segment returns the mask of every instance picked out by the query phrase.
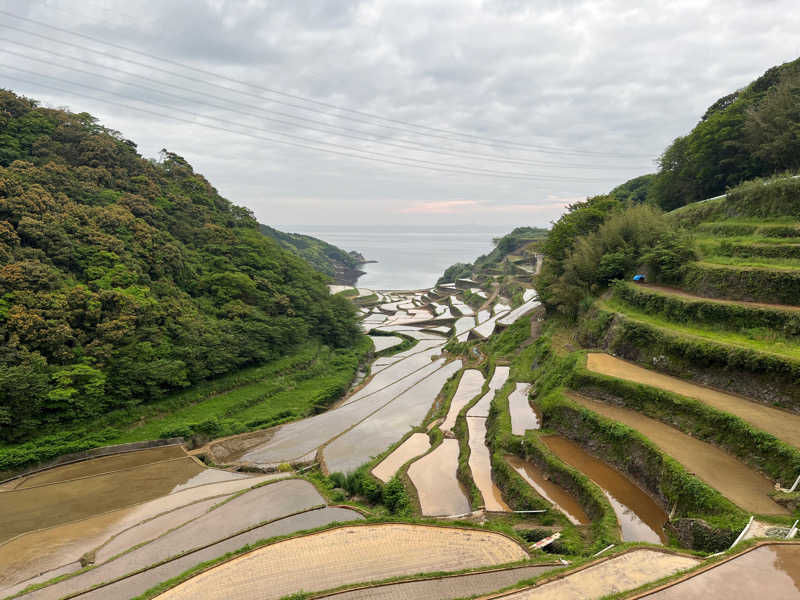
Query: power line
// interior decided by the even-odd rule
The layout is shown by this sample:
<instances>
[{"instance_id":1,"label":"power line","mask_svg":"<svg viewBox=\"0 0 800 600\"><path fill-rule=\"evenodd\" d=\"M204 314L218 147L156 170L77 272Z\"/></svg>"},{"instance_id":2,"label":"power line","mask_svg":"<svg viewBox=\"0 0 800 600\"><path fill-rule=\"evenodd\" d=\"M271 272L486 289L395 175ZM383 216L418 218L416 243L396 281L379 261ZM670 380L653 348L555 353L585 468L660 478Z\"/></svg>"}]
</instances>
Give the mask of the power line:
<instances>
[{"instance_id":1,"label":"power line","mask_svg":"<svg viewBox=\"0 0 800 600\"><path fill-rule=\"evenodd\" d=\"M35 86L42 86L62 92L122 107L128 109L163 118L248 137L255 139L297 147L385 164L391 164L453 174L488 176L505 179L512 179L529 181L542 179L541 177L531 176L525 174L494 172L477 172L473 170L464 170L457 167L448 166L441 168L418 163L422 161L412 162L405 162L401 160L377 158L368 154L378 155L377 153L354 150L366 154L366 156L349 152L316 147L310 144L289 141L257 135L207 123L201 123L180 117L97 97L52 85L33 81L12 75L5 74L8 78ZM8 69L9 65L0 65ZM596 181L607 181L602 178ZM22 70L15 67L10 67L17 70Z\"/></svg>"},{"instance_id":2,"label":"power line","mask_svg":"<svg viewBox=\"0 0 800 600\"><path fill-rule=\"evenodd\" d=\"M488 138L441 128L437 128L382 116L328 103L239 80L131 48L84 34L75 32L40 21L17 15L7 11L0 10L0 14L53 30L132 53L208 76L210 76L239 85L243 85L269 93L321 106L326 108L429 131L464 137L463 143L481 143L485 145L514 147L555 153L594 156L634 157L640 155L575 150L542 145L528 144L505 140ZM0 24L5 27L47 39L43 36L7 25ZM313 112L320 112L319 109L314 109L300 105L289 104L293 107ZM169 71L170 74L206 83L207 82ZM157 70L167 72L161 68L138 64ZM72 45L66 42L50 39L57 42ZM94 50L103 54L110 55L106 52ZM358 120L351 117L341 117L353 120ZM433 136L432 132L425 135Z\"/></svg>"},{"instance_id":3,"label":"power line","mask_svg":"<svg viewBox=\"0 0 800 600\"><path fill-rule=\"evenodd\" d=\"M440 167L464 169L474 174L481 174L522 177L542 181L563 181L567 179L574 181L606 181L606 179L574 177L567 178L543 175L486 169L479 167L469 167L416 158L400 157L402 160ZM177 108L184 114L237 127L241 126L283 136L292 139L299 140L304 143L311 143L345 150L365 153L382 158L397 159L396 156L371 150L367 151L332 143L308 138L265 128L254 127L183 109ZM70 80L43 74L14 66L0 63L3 67L40 77L57 81L71 85L79 85L83 88L90 89L106 94L116 96L150 105L175 110L175 107L157 102L142 100L114 92L77 83Z\"/></svg>"},{"instance_id":4,"label":"power line","mask_svg":"<svg viewBox=\"0 0 800 600\"><path fill-rule=\"evenodd\" d=\"M29 60L94 77L101 77L106 80L186 101L204 105L239 114L295 127L302 127L309 130L336 135L397 148L415 151L431 151L437 154L459 158L482 159L494 162L520 165L577 169L603 170L618 169L631 169L629 166L588 165L559 163L551 163L499 157L483 154L455 151L413 141L404 143L386 141L379 138L349 133L355 131L360 134L365 132L327 124L321 121L299 118L301 120L323 125L325 129L313 126L302 125L281 119L258 115L199 99L180 95L94 72L4 49L0 51ZM102 65L75 57L59 55L54 52L38 48L21 42L0 38L0 42L15 44L33 50L59 56L81 63L121 73L128 76L171 88L199 94L200 92L113 67ZM296 116L266 109L255 105L242 103L219 96L205 93L203 97L208 97L261 112L298 119ZM344 133L335 130L342 129Z\"/></svg>"}]
</instances>

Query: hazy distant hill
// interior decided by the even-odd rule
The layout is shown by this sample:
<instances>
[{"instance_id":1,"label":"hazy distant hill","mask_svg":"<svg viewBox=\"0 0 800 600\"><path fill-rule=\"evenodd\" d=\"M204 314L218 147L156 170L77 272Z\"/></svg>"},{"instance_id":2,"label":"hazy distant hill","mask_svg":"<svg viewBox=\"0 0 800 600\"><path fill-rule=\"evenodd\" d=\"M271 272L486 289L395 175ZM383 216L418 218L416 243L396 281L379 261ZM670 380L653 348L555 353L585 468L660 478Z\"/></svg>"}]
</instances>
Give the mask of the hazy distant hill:
<instances>
[{"instance_id":1,"label":"hazy distant hill","mask_svg":"<svg viewBox=\"0 0 800 600\"><path fill-rule=\"evenodd\" d=\"M333 278L337 284L353 285L358 277L364 273L357 268L364 262L364 257L356 252L348 252L313 236L294 233L286 233L275 229L262 223L259 228L263 234L273 239L284 248L304 259L317 270Z\"/></svg>"}]
</instances>

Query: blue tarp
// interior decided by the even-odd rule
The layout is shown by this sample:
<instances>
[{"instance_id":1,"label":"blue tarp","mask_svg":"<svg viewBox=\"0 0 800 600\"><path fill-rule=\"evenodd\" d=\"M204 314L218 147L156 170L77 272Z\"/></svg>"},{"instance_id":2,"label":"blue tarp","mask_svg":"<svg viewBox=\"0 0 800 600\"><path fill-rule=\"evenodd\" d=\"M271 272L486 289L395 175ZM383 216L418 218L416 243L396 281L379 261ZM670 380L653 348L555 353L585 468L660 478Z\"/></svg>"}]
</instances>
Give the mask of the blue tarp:
<instances>
[{"instance_id":1,"label":"blue tarp","mask_svg":"<svg viewBox=\"0 0 800 600\"><path fill-rule=\"evenodd\" d=\"M644 282L645 280L645 276L646 275L638 274L633 277L633 281L640 282Z\"/></svg>"}]
</instances>

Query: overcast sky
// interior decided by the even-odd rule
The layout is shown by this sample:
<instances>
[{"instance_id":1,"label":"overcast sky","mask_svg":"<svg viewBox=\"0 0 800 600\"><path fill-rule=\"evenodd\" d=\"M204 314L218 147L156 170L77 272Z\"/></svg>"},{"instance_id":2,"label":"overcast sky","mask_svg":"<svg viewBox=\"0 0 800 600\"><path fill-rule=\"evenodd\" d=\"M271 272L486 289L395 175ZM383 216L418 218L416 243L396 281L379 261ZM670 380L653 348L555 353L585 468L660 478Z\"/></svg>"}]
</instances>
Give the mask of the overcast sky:
<instances>
[{"instance_id":1,"label":"overcast sky","mask_svg":"<svg viewBox=\"0 0 800 600\"><path fill-rule=\"evenodd\" d=\"M136 143L144 156L156 157L162 147L186 157L226 198L252 209L260 221L279 227L350 224L421 224L546 225L575 200L606 191L632 177L656 170L654 161L672 139L689 131L710 103L756 78L767 68L800 56L800 15L796 0L721 1L477 0L399 1L211 0L0 0L0 9L31 20L0 13L0 85L56 107L89 112Z\"/></svg>"}]
</instances>

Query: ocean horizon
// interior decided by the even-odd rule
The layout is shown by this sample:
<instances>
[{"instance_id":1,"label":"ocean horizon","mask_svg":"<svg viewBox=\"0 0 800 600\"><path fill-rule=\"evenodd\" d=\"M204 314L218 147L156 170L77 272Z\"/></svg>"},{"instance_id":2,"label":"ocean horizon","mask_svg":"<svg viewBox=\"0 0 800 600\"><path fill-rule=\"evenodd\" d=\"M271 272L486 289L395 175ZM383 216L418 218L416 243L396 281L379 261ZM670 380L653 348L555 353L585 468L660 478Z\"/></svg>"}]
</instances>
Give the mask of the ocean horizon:
<instances>
[{"instance_id":1,"label":"ocean horizon","mask_svg":"<svg viewBox=\"0 0 800 600\"><path fill-rule=\"evenodd\" d=\"M471 262L492 250L494 246L493 240L510 232L517 225L501 226L465 225L290 225L280 227L284 231L314 236L348 251L359 251L366 260L377 261L360 267L366 273L358 279L356 286L373 289L419 289L433 286L448 266L458 262Z\"/></svg>"}]
</instances>

